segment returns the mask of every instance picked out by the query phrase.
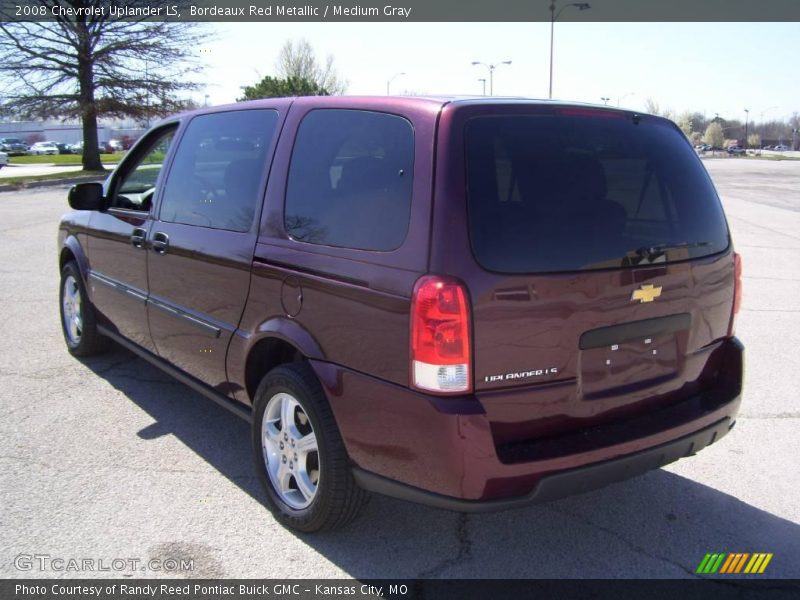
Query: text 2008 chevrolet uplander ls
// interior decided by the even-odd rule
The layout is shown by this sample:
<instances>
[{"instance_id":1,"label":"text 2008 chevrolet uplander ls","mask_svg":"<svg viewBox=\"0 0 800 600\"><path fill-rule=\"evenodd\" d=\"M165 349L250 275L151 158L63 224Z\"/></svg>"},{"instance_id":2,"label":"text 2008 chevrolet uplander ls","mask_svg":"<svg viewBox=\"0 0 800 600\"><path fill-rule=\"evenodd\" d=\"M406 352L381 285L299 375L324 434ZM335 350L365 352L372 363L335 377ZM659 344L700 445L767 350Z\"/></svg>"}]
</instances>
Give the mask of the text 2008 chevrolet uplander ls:
<instances>
[{"instance_id":1,"label":"text 2008 chevrolet uplander ls","mask_svg":"<svg viewBox=\"0 0 800 600\"><path fill-rule=\"evenodd\" d=\"M733 426L741 394L743 349L733 332L741 291L741 272L717 194L703 166L678 128L662 118L606 108L521 100L338 97L266 100L197 111L164 120L143 137L104 184L78 184L69 194L73 211L63 218L59 237L62 323L69 351L80 357L101 350L110 337L252 421L254 458L272 510L281 521L305 532L338 526L356 516L369 490L460 511L509 508L591 489L688 456L719 439Z\"/></svg>"}]
</instances>

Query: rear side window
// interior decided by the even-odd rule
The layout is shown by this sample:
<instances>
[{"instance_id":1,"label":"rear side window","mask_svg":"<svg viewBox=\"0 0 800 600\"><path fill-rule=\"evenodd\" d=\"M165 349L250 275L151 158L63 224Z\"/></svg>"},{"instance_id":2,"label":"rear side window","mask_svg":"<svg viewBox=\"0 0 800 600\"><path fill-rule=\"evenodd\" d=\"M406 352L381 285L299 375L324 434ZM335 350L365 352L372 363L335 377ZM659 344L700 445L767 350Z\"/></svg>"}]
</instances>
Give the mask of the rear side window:
<instances>
[{"instance_id":1,"label":"rear side window","mask_svg":"<svg viewBox=\"0 0 800 600\"><path fill-rule=\"evenodd\" d=\"M309 243L377 251L389 251L398 248L404 240L408 231L413 177L414 136L410 122L399 116L367 111L326 109L311 111L303 120L299 128L292 155L285 202L285 228L292 238Z\"/></svg>"},{"instance_id":2,"label":"rear side window","mask_svg":"<svg viewBox=\"0 0 800 600\"><path fill-rule=\"evenodd\" d=\"M680 132L662 120L644 117L636 121L622 113L588 112L581 114L479 117L467 122L466 131L468 205L471 243L478 263L489 270L513 273L533 273L586 270L644 265L707 256L728 248L728 230L719 201L709 178Z\"/></svg>"},{"instance_id":3,"label":"rear side window","mask_svg":"<svg viewBox=\"0 0 800 600\"><path fill-rule=\"evenodd\" d=\"M261 191L259 187L265 167L266 155L277 127L278 115L275 110L249 110L203 115L193 118L181 139L166 183L159 218L164 221L243 232L251 228Z\"/></svg>"}]
</instances>

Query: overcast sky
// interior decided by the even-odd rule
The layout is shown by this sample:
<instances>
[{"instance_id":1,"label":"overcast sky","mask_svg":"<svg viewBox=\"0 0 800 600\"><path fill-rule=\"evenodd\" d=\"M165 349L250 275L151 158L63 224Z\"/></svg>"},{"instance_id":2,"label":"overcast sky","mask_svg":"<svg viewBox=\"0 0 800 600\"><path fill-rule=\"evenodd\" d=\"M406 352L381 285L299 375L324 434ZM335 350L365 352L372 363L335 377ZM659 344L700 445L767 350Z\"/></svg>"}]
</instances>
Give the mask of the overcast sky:
<instances>
[{"instance_id":1,"label":"overcast sky","mask_svg":"<svg viewBox=\"0 0 800 600\"><path fill-rule=\"evenodd\" d=\"M783 118L800 109L800 79L797 58L800 23L561 23L555 25L554 98L601 103L600 97L611 97L610 103L640 110L649 96L662 106L679 112L689 109L744 120L744 109L750 109L750 120ZM490 63L512 60L512 64L498 67L494 76L494 95L519 95L538 98L547 98L549 61L549 23L401 23L362 23L345 24L329 23L219 23L207 25L216 33L216 40L203 49L202 58L209 65L203 76L205 91L211 105L235 101L241 87L274 73L275 57L286 39L307 38L321 58L333 54L338 71L349 81L348 94L385 95L387 80L400 71L407 73L392 82L392 93L411 92L421 94L481 94L483 85L477 80L488 76L486 69L469 64L474 60Z\"/></svg>"}]
</instances>

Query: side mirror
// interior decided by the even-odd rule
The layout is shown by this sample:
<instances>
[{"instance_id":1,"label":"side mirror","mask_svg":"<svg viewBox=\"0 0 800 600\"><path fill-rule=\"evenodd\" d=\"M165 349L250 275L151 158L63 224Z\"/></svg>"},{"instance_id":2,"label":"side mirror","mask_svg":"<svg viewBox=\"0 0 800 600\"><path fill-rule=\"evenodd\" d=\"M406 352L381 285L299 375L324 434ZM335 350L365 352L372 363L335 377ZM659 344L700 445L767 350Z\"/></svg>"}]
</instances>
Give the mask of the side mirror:
<instances>
[{"instance_id":1,"label":"side mirror","mask_svg":"<svg viewBox=\"0 0 800 600\"><path fill-rule=\"evenodd\" d=\"M103 187L101 183L95 182L90 182L86 183L79 183L75 185L69 190L68 201L70 207L76 210L103 210L105 207L105 199L103 195Z\"/></svg>"}]
</instances>

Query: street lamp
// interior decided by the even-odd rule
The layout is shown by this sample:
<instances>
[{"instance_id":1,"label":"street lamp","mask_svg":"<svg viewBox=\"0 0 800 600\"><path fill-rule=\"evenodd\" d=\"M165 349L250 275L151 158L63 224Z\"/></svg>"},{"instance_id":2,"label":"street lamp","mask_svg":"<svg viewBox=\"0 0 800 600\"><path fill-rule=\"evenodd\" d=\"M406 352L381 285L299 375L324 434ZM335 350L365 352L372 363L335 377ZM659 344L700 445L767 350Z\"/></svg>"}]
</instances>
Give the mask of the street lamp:
<instances>
[{"instance_id":1,"label":"street lamp","mask_svg":"<svg viewBox=\"0 0 800 600\"><path fill-rule=\"evenodd\" d=\"M606 106L610 100L610 97L602 97L600 98L604 103Z\"/></svg>"},{"instance_id":2,"label":"street lamp","mask_svg":"<svg viewBox=\"0 0 800 600\"><path fill-rule=\"evenodd\" d=\"M744 111L746 114L745 133L745 137L744 142L745 150L748 149L748 136L749 114L750 110L745 108Z\"/></svg>"},{"instance_id":3,"label":"street lamp","mask_svg":"<svg viewBox=\"0 0 800 600\"><path fill-rule=\"evenodd\" d=\"M486 78L479 78L478 81L482 83L482 95L485 96L486 96Z\"/></svg>"},{"instance_id":4,"label":"street lamp","mask_svg":"<svg viewBox=\"0 0 800 600\"><path fill-rule=\"evenodd\" d=\"M512 60L507 60L499 63L493 64L488 64L478 61L474 61L470 64L473 66L481 65L487 68L489 72L489 95L493 97L493 74L495 69L499 66L504 65L508 65L512 64Z\"/></svg>"},{"instance_id":5,"label":"street lamp","mask_svg":"<svg viewBox=\"0 0 800 600\"><path fill-rule=\"evenodd\" d=\"M549 8L551 13L551 29L550 52L550 69L549 92L549 99L552 99L553 79L553 58L554 36L554 23L565 9L569 7L574 7L581 11L590 9L592 7L587 3L572 3L564 5L556 14L555 10L556 6L556 0L552 0Z\"/></svg>"},{"instance_id":6,"label":"street lamp","mask_svg":"<svg viewBox=\"0 0 800 600\"><path fill-rule=\"evenodd\" d=\"M404 72L399 72L394 75L387 81L386 88L386 92L387 96L390 95L390 88L391 84L397 77L401 76L405 76L407 74Z\"/></svg>"}]
</instances>

